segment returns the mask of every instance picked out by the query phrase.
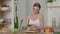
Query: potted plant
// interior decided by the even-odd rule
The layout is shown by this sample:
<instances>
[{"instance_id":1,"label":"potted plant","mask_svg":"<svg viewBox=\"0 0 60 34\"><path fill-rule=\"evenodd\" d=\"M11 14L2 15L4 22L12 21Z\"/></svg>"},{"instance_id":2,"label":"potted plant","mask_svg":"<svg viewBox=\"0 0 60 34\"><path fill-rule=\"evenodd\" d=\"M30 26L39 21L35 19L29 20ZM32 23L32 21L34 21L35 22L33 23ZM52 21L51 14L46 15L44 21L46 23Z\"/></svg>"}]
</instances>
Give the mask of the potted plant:
<instances>
[{"instance_id":1,"label":"potted plant","mask_svg":"<svg viewBox=\"0 0 60 34\"><path fill-rule=\"evenodd\" d=\"M21 19L20 26L21 28L23 21L23 19Z\"/></svg>"},{"instance_id":2,"label":"potted plant","mask_svg":"<svg viewBox=\"0 0 60 34\"><path fill-rule=\"evenodd\" d=\"M47 0L48 6L52 6L52 4L53 0Z\"/></svg>"},{"instance_id":3,"label":"potted plant","mask_svg":"<svg viewBox=\"0 0 60 34\"><path fill-rule=\"evenodd\" d=\"M28 24L27 27L28 32L29 31L31 26L31 24Z\"/></svg>"},{"instance_id":4,"label":"potted plant","mask_svg":"<svg viewBox=\"0 0 60 34\"><path fill-rule=\"evenodd\" d=\"M47 0L48 3L52 3L54 1L52 0Z\"/></svg>"},{"instance_id":5,"label":"potted plant","mask_svg":"<svg viewBox=\"0 0 60 34\"><path fill-rule=\"evenodd\" d=\"M2 4L4 5L1 5L1 10L4 11L8 10L9 8L10 7L6 4Z\"/></svg>"},{"instance_id":6,"label":"potted plant","mask_svg":"<svg viewBox=\"0 0 60 34\"><path fill-rule=\"evenodd\" d=\"M18 32L18 20L17 9L17 5L14 7L16 7L15 10L16 8L15 12L16 16L15 14L14 21L14 29L11 29L11 32L16 33L14 32Z\"/></svg>"},{"instance_id":7,"label":"potted plant","mask_svg":"<svg viewBox=\"0 0 60 34\"><path fill-rule=\"evenodd\" d=\"M18 29L18 19L17 10L17 6L16 4L16 9L15 13L16 15L14 19L14 28Z\"/></svg>"},{"instance_id":8,"label":"potted plant","mask_svg":"<svg viewBox=\"0 0 60 34\"><path fill-rule=\"evenodd\" d=\"M9 9L9 6L3 2L7 1L5 0L0 0L0 9L3 11L5 11Z\"/></svg>"},{"instance_id":9,"label":"potted plant","mask_svg":"<svg viewBox=\"0 0 60 34\"><path fill-rule=\"evenodd\" d=\"M22 27L23 21L23 19L21 19L20 25L20 30L23 30L21 28L24 28Z\"/></svg>"}]
</instances>

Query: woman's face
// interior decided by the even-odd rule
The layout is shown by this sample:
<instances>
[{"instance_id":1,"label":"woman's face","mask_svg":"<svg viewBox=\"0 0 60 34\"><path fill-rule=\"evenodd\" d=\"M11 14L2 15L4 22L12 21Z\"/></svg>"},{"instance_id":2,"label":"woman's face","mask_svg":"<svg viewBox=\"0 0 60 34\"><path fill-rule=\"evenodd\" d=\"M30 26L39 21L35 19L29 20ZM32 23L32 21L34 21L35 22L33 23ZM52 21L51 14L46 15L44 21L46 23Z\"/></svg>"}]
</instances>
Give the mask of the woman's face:
<instances>
[{"instance_id":1,"label":"woman's face","mask_svg":"<svg viewBox=\"0 0 60 34\"><path fill-rule=\"evenodd\" d=\"M33 13L36 14L39 12L39 7L35 6L33 8Z\"/></svg>"}]
</instances>

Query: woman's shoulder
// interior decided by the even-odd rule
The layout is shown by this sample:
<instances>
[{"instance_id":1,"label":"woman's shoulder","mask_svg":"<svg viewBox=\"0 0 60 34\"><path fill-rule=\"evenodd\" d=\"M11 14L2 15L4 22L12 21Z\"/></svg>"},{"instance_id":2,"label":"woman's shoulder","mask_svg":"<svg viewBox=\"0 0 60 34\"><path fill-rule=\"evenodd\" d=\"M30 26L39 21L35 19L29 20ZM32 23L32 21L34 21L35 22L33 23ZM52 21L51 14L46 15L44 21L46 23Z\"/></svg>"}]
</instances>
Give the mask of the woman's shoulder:
<instances>
[{"instance_id":1,"label":"woman's shoulder","mask_svg":"<svg viewBox=\"0 0 60 34\"><path fill-rule=\"evenodd\" d=\"M27 16L27 18L30 18L30 16Z\"/></svg>"},{"instance_id":2,"label":"woman's shoulder","mask_svg":"<svg viewBox=\"0 0 60 34\"><path fill-rule=\"evenodd\" d=\"M27 19L30 19L30 16L27 16Z\"/></svg>"},{"instance_id":3,"label":"woman's shoulder","mask_svg":"<svg viewBox=\"0 0 60 34\"><path fill-rule=\"evenodd\" d=\"M44 18L44 16L40 14L39 15L40 18Z\"/></svg>"}]
</instances>

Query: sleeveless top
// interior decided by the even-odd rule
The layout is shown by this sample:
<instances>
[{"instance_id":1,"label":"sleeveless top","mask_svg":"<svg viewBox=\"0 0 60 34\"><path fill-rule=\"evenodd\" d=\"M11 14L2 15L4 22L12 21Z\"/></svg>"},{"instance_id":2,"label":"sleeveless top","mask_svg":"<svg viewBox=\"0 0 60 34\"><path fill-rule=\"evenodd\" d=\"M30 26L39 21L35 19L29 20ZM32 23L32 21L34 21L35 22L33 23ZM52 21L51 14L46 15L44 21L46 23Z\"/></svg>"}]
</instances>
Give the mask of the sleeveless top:
<instances>
[{"instance_id":1,"label":"sleeveless top","mask_svg":"<svg viewBox=\"0 0 60 34\"><path fill-rule=\"evenodd\" d=\"M29 23L30 25L34 25L33 24L37 26L40 26L40 22L39 18L35 20L32 20L30 17Z\"/></svg>"}]
</instances>

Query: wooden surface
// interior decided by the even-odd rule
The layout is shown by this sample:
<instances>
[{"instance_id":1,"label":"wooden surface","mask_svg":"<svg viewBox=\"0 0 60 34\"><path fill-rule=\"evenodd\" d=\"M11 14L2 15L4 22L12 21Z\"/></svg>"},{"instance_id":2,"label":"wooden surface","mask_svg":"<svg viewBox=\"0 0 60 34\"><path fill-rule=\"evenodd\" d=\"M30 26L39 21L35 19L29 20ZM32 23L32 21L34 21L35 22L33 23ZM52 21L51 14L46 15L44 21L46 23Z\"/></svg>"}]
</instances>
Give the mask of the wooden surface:
<instances>
[{"instance_id":1,"label":"wooden surface","mask_svg":"<svg viewBox=\"0 0 60 34\"><path fill-rule=\"evenodd\" d=\"M49 6L46 8L60 8L60 6Z\"/></svg>"},{"instance_id":2,"label":"wooden surface","mask_svg":"<svg viewBox=\"0 0 60 34\"><path fill-rule=\"evenodd\" d=\"M3 12L0 12L0 18L3 18Z\"/></svg>"},{"instance_id":3,"label":"wooden surface","mask_svg":"<svg viewBox=\"0 0 60 34\"><path fill-rule=\"evenodd\" d=\"M50 33L40 32L14 32L16 33L9 32L5 32L7 33L0 32L0 34L52 34L54 33Z\"/></svg>"}]
</instances>

